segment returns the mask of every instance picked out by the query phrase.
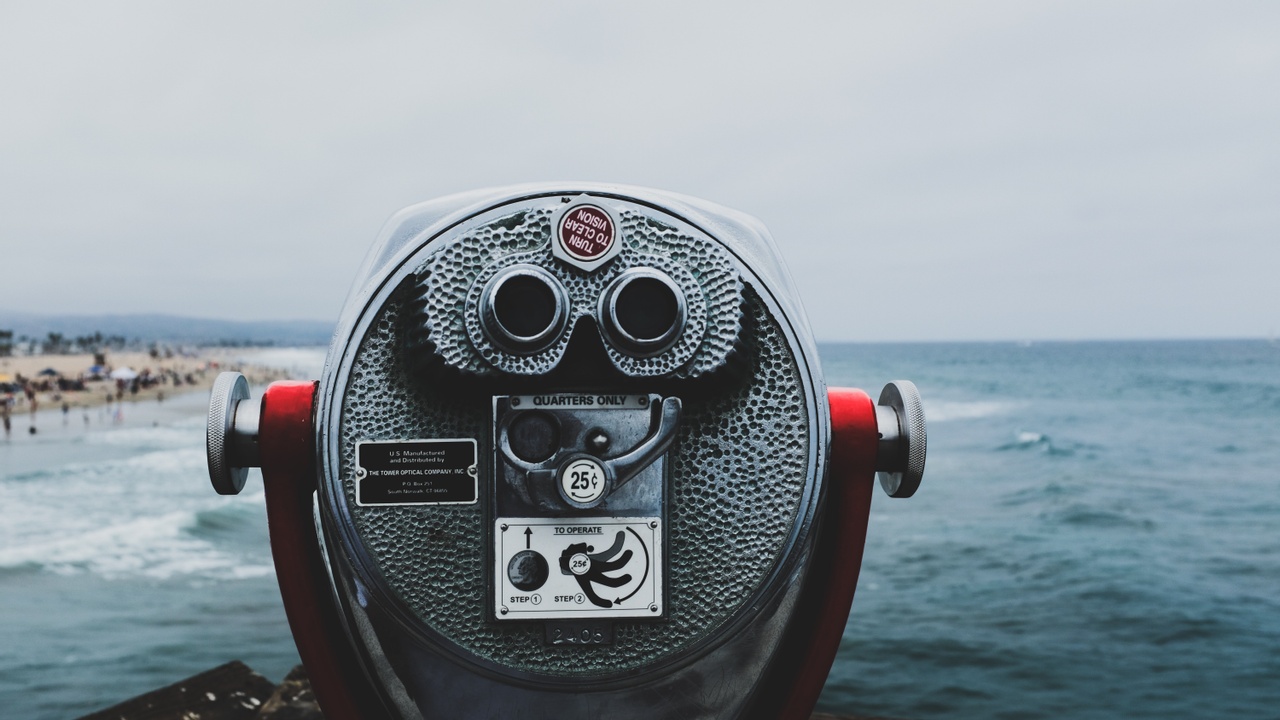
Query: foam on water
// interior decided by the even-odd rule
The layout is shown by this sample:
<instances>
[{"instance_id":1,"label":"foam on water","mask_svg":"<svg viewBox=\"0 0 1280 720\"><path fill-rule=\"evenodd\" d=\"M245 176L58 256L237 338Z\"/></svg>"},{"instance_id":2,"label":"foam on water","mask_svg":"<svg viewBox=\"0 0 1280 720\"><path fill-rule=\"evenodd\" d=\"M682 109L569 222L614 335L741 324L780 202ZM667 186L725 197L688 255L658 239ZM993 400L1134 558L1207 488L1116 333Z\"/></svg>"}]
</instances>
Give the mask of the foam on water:
<instances>
[{"instance_id":1,"label":"foam on water","mask_svg":"<svg viewBox=\"0 0 1280 720\"><path fill-rule=\"evenodd\" d=\"M25 543L0 549L0 568L11 569L33 567L63 575L90 573L109 579L127 579L134 576L155 579L167 579L180 575L206 579L231 579L269 575L274 571L270 564L249 564L209 542L192 537L189 531L196 525L196 513L178 511L154 516L135 517L124 522L76 531L66 535L31 538Z\"/></svg>"},{"instance_id":2,"label":"foam on water","mask_svg":"<svg viewBox=\"0 0 1280 720\"><path fill-rule=\"evenodd\" d=\"M926 417L930 424L986 418L1011 412L1017 407L1017 403L994 401L972 401L932 400L925 397L924 402Z\"/></svg>"},{"instance_id":3,"label":"foam on water","mask_svg":"<svg viewBox=\"0 0 1280 720\"><path fill-rule=\"evenodd\" d=\"M205 420L198 416L181 420L171 424L136 427L123 427L110 432L89 433L84 440L89 444L128 447L134 449L169 448L190 448L193 436L197 437L205 431Z\"/></svg>"},{"instance_id":4,"label":"foam on water","mask_svg":"<svg viewBox=\"0 0 1280 720\"><path fill-rule=\"evenodd\" d=\"M0 483L0 561L0 570L41 570L64 575L87 573L110 579L126 579L130 577L213 579L259 576L273 572L262 551L246 553L200 536L203 518L222 516L234 518L263 512L261 491L236 498L223 498L208 491L202 442L203 423L185 420L169 426L147 427L92 434L89 443L132 447L138 454L111 460L71 462L10 477Z\"/></svg>"}]
</instances>

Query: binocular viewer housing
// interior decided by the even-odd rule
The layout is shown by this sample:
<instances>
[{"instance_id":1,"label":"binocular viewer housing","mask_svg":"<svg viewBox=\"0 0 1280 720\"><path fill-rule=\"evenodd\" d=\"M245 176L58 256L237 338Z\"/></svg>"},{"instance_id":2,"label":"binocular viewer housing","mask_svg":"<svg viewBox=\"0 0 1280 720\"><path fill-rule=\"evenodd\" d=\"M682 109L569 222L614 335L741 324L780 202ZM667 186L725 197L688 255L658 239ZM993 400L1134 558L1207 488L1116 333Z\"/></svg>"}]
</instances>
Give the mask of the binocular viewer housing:
<instances>
[{"instance_id":1,"label":"binocular viewer housing","mask_svg":"<svg viewBox=\"0 0 1280 720\"><path fill-rule=\"evenodd\" d=\"M909 381L890 383L875 403L863 391L827 389L799 297L765 228L749 216L695 199L647 189L578 183L482 190L409 207L388 221L358 274L318 382L275 383L256 401L239 374L220 375L211 400L208 437L210 476L219 493L240 492L249 466L263 467L274 559L292 630L327 718L661 718L808 717L834 657L856 584L874 475L893 497L913 494L924 470L925 426L919 395Z\"/></svg>"}]
</instances>

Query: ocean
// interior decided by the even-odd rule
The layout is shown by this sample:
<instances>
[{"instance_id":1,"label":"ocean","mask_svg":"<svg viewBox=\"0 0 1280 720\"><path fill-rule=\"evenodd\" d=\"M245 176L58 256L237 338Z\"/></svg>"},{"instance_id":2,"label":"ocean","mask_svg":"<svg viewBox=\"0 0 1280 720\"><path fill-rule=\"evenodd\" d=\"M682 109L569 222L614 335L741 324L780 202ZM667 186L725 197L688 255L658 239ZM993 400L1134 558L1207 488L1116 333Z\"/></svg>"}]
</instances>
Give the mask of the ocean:
<instances>
[{"instance_id":1,"label":"ocean","mask_svg":"<svg viewBox=\"0 0 1280 720\"><path fill-rule=\"evenodd\" d=\"M820 347L828 383L861 387L876 395L884 382L905 377L920 386L929 423L929 454L922 490L910 500L892 500L877 490L859 588L838 657L819 704L820 710L904 718L1280 718L1280 345L1266 341L841 344ZM242 496L220 498L209 488L203 452L204 397L197 394L124 407L122 421L94 408L87 418L42 412L37 436L25 434L25 416L15 416L14 436L0 442L0 717L57 720L75 717L237 658L276 681L297 662L271 570L260 475L254 472ZM318 376L324 353L301 349L257 357L306 377Z\"/></svg>"}]
</instances>

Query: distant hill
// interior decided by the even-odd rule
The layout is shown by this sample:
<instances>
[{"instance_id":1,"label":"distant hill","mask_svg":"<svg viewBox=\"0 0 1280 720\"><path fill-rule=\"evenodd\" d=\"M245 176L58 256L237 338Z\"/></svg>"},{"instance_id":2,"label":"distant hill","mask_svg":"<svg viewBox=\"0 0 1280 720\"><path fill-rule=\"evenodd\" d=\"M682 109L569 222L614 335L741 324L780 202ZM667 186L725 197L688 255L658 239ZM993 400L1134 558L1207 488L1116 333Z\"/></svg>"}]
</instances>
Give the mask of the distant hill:
<instances>
[{"instance_id":1,"label":"distant hill","mask_svg":"<svg viewBox=\"0 0 1280 720\"><path fill-rule=\"evenodd\" d=\"M41 341L51 332L59 333L68 338L99 333L105 336L121 336L131 343L231 344L242 345L309 346L328 345L334 328L334 323L310 320L280 321L239 321L184 317L159 314L67 315L43 315L0 310L0 331L12 329L14 340L24 335Z\"/></svg>"}]
</instances>

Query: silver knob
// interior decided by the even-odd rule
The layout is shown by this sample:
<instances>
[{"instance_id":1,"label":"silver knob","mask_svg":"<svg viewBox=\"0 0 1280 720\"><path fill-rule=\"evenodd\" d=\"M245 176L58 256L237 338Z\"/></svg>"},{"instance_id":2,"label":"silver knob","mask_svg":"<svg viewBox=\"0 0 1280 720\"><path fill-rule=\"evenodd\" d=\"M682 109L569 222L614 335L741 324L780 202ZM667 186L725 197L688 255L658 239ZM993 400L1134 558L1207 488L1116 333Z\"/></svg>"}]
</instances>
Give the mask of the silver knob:
<instances>
[{"instance_id":1,"label":"silver knob","mask_svg":"<svg viewBox=\"0 0 1280 720\"><path fill-rule=\"evenodd\" d=\"M890 497L901 498L911 497L919 487L924 469L927 445L925 416L919 391L911 381L899 380L887 384L883 389L876 408L878 430L880 435L877 458L878 477L883 488Z\"/></svg>"},{"instance_id":2,"label":"silver knob","mask_svg":"<svg viewBox=\"0 0 1280 720\"><path fill-rule=\"evenodd\" d=\"M212 388L207 422L206 447L210 478L215 491L224 495L238 494L244 488L249 468L260 466L260 457L258 447L258 432L261 404L259 400L250 399L248 384L244 376L237 372L222 372L216 379Z\"/></svg>"}]
</instances>

